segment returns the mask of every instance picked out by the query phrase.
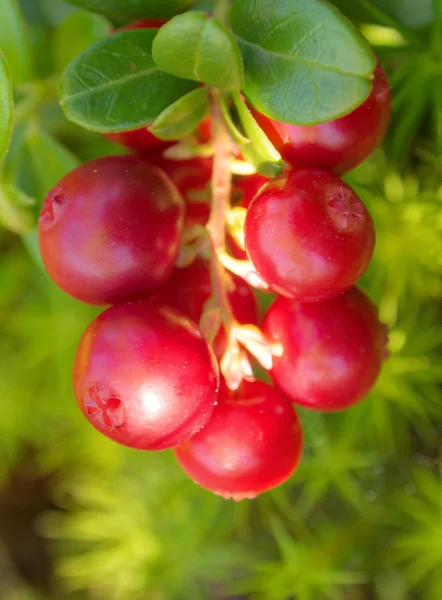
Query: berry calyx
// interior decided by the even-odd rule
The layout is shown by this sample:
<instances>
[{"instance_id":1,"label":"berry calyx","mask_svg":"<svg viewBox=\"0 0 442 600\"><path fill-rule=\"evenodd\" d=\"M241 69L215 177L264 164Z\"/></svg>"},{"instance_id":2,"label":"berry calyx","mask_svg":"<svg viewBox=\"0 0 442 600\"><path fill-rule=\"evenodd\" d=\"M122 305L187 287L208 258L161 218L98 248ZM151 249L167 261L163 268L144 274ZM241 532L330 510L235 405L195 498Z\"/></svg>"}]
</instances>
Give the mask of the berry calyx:
<instances>
[{"instance_id":1,"label":"berry calyx","mask_svg":"<svg viewBox=\"0 0 442 600\"><path fill-rule=\"evenodd\" d=\"M297 416L287 397L275 388L260 382L243 382L237 393L229 392L225 386L221 386L218 404L208 424L189 441L175 449L176 458L187 475L200 486L226 498L237 500L252 498L281 484L291 477L299 462L302 452L302 433Z\"/></svg>"},{"instance_id":2,"label":"berry calyx","mask_svg":"<svg viewBox=\"0 0 442 600\"><path fill-rule=\"evenodd\" d=\"M374 74L373 87L371 94L365 102L348 115L335 120L311 126L301 126L279 122L269 118L252 109L252 113L260 126L286 162L296 169L311 168L321 168L333 171L337 174L342 174L355 167L368 157L382 141L386 133L390 117L391 105L388 79L382 67L378 64Z\"/></svg>"},{"instance_id":3,"label":"berry calyx","mask_svg":"<svg viewBox=\"0 0 442 600\"><path fill-rule=\"evenodd\" d=\"M320 169L306 169L301 171L293 171L280 175L264 186L249 206L245 222L245 241L247 253L259 276L274 290L284 296L303 302L327 300L345 291L359 279L368 267L374 250L375 238L374 224L368 211L353 190L334 174Z\"/></svg>"},{"instance_id":4,"label":"berry calyx","mask_svg":"<svg viewBox=\"0 0 442 600\"><path fill-rule=\"evenodd\" d=\"M47 196L39 220L39 241L42 258L49 275L67 293L87 303L101 305L146 297L160 287L171 273L178 253L184 218L184 203L175 186L161 170L136 157L128 156L109 156L87 162L67 174Z\"/></svg>"},{"instance_id":5,"label":"berry calyx","mask_svg":"<svg viewBox=\"0 0 442 600\"><path fill-rule=\"evenodd\" d=\"M272 375L278 386L296 403L312 409L327 411L342 410L360 401L367 395L377 379L386 353L387 327L379 321L376 307L362 291L354 287L343 294L327 302L315 303L300 303L284 298L278 298L270 308L264 318L263 329L269 340L280 345L283 351L274 356Z\"/></svg>"},{"instance_id":6,"label":"berry calyx","mask_svg":"<svg viewBox=\"0 0 442 600\"><path fill-rule=\"evenodd\" d=\"M133 448L148 450L158 450L172 447L189 439L207 423L216 404L219 381L218 367L212 351L195 324L182 314L169 307L148 301L139 301L119 304L108 309L96 318L86 330L79 345L74 366L74 389L77 401L85 416L96 429L114 441Z\"/></svg>"}]
</instances>

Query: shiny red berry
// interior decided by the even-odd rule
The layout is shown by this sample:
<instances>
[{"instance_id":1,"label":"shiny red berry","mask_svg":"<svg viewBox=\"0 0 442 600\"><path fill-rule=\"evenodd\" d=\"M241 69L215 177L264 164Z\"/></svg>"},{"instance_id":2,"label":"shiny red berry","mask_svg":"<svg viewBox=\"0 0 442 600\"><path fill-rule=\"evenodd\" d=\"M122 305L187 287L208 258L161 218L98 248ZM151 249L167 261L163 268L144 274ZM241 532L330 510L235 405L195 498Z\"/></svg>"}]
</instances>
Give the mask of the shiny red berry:
<instances>
[{"instance_id":1,"label":"shiny red berry","mask_svg":"<svg viewBox=\"0 0 442 600\"><path fill-rule=\"evenodd\" d=\"M39 238L42 257L48 273L60 287L75 298L91 304L111 304L121 301L146 297L163 284L172 271L178 253L184 217L184 203L175 186L159 168L147 165L142 159L130 156L110 156L87 162L67 174L48 195L43 205L39 221Z\"/></svg>"},{"instance_id":2,"label":"shiny red berry","mask_svg":"<svg viewBox=\"0 0 442 600\"><path fill-rule=\"evenodd\" d=\"M208 261L201 259L196 259L188 268L175 268L172 274L165 284L156 295L154 299L165 303L181 311L195 322L199 323L205 302L212 296L210 269ZM256 324L258 317L258 309L256 300L252 291L245 281L234 275L226 273L226 284L228 291L228 298L235 317L242 324L251 323ZM221 357L226 347L226 336L222 328L216 338L213 346L217 357Z\"/></svg>"},{"instance_id":3,"label":"shiny red berry","mask_svg":"<svg viewBox=\"0 0 442 600\"><path fill-rule=\"evenodd\" d=\"M209 158L196 157L188 160L173 160L165 158L159 153L150 153L145 155L147 161L159 167L169 176L180 192L186 204L186 226L198 224L204 225L207 221L210 213L211 187L210 189L213 160Z\"/></svg>"},{"instance_id":4,"label":"shiny red berry","mask_svg":"<svg viewBox=\"0 0 442 600\"><path fill-rule=\"evenodd\" d=\"M383 360L386 355L387 327L379 321L376 307L362 291L354 287L342 295L323 303L300 303L284 298L278 298L264 317L263 330L270 340L281 345L282 354L274 357L272 376L279 387L296 403L316 410L331 411L344 409L363 399L369 392L378 377Z\"/></svg>"},{"instance_id":5,"label":"shiny red berry","mask_svg":"<svg viewBox=\"0 0 442 600\"><path fill-rule=\"evenodd\" d=\"M245 243L248 254L258 274L274 290L282 295L302 302L326 300L343 292L356 282L367 269L373 253L375 241L374 223L364 205L352 189L335 175L327 171L316 169L306 169L286 173L274 179L263 188L250 205L245 222Z\"/></svg>"},{"instance_id":6,"label":"shiny red berry","mask_svg":"<svg viewBox=\"0 0 442 600\"><path fill-rule=\"evenodd\" d=\"M323 168L341 174L355 167L368 157L382 141L387 131L391 110L389 86L387 76L379 64L375 71L372 91L368 99L350 114L335 120L311 126L300 126L279 122L269 118L256 111L252 111L258 123L281 154L284 160L295 168Z\"/></svg>"},{"instance_id":7,"label":"shiny red berry","mask_svg":"<svg viewBox=\"0 0 442 600\"><path fill-rule=\"evenodd\" d=\"M242 177L234 183L232 191L232 201L234 206L239 206L247 209L248 207L255 196L264 185L269 182L269 179L258 173L251 175Z\"/></svg>"},{"instance_id":8,"label":"shiny red berry","mask_svg":"<svg viewBox=\"0 0 442 600\"><path fill-rule=\"evenodd\" d=\"M302 435L299 421L288 399L278 390L260 382L244 382L239 391L234 394L228 391L225 386L221 387L218 406L208 424L189 441L174 450L179 463L186 473L195 483L224 497L239 500L246 498L252 498L281 484L291 477L299 462L302 451Z\"/></svg>"},{"instance_id":9,"label":"shiny red berry","mask_svg":"<svg viewBox=\"0 0 442 600\"><path fill-rule=\"evenodd\" d=\"M171 447L187 440L200 430L208 421L216 404L219 381L218 368L214 355L195 324L182 314L169 307L148 301L139 301L119 304L108 309L95 319L86 330L78 347L74 370L74 390L79 406L92 425L107 437L123 445L145 450L158 450Z\"/></svg>"}]
</instances>

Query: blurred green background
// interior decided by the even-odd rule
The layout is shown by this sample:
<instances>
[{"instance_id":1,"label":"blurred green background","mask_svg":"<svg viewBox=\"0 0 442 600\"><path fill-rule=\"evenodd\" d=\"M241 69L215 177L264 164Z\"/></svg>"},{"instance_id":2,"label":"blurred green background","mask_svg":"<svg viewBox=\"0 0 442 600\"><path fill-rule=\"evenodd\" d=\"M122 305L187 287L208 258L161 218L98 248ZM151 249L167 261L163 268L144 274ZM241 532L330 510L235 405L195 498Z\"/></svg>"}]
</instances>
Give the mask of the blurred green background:
<instances>
[{"instance_id":1,"label":"blurred green background","mask_svg":"<svg viewBox=\"0 0 442 600\"><path fill-rule=\"evenodd\" d=\"M442 312L442 0L338 0L334 3L357 24L373 46L391 79L394 115L384 148L346 178L363 198L375 220L378 238L374 261L361 283L380 307L381 318L390 325L390 358L370 398L342 414L326 415L300 410L306 441L302 466L289 483L252 501L227 502L195 486L178 468L171 452L151 454L122 449L96 433L82 418L71 391L71 367L78 339L97 311L70 299L55 288L41 270L34 232L19 236L27 219L34 219L46 191L79 161L120 150L97 135L78 129L63 118L55 98L55 77L75 53L107 33L109 23L56 0L0 0L0 45L12 63L16 86L16 124L11 148L2 166L2 184L23 192L12 208L0 197L0 293L0 598L5 600L66 599L141 600L255 598L266 600L440 600L442 596L442 495L440 454L442 435ZM7 41L14 26L21 42L17 47ZM10 6L21 9L11 18Z\"/></svg>"}]
</instances>

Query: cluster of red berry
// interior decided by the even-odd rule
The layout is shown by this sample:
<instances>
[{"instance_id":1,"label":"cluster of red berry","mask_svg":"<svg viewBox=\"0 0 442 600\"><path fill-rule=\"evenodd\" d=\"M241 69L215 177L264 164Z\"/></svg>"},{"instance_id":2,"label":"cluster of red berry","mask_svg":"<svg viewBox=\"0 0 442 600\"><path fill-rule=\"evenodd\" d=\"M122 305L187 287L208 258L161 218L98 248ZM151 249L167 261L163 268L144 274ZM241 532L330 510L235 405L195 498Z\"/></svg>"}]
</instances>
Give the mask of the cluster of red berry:
<instances>
[{"instance_id":1,"label":"cluster of red berry","mask_svg":"<svg viewBox=\"0 0 442 600\"><path fill-rule=\"evenodd\" d=\"M228 236L229 252L238 260L250 260L260 280L279 295L264 317L261 330L273 351L271 375L277 387L255 381L249 372L230 389L217 366L228 351L230 333L221 326L209 344L197 325L210 309L213 313L211 265L204 252L186 267L175 267L184 231L207 222L211 205L207 200L212 171L212 158L173 160L161 156L166 145L145 129L111 135L113 140L135 150L138 156L109 156L87 162L64 177L45 199L39 222L40 249L48 273L61 288L79 300L96 305L112 305L89 325L79 345L74 370L75 395L83 412L94 427L116 442L138 449L157 450L173 447L183 469L200 485L226 497L250 498L287 480L296 469L302 450L302 433L292 402L323 411L343 409L365 397L377 378L385 352L386 328L378 321L377 310L365 294L353 286L368 267L374 247L375 235L372 219L358 196L337 176L361 162L382 140L388 123L390 107L388 83L379 65L370 97L354 112L333 122L307 127L278 123L254 111L255 118L289 166L289 170L270 181L258 174L239 177L233 183L232 203L247 209L244 231L246 253ZM225 271L223 276L233 317L238 324L258 324L256 299L247 282ZM204 121L197 134L202 143L210 142L210 119Z\"/></svg>"}]
</instances>

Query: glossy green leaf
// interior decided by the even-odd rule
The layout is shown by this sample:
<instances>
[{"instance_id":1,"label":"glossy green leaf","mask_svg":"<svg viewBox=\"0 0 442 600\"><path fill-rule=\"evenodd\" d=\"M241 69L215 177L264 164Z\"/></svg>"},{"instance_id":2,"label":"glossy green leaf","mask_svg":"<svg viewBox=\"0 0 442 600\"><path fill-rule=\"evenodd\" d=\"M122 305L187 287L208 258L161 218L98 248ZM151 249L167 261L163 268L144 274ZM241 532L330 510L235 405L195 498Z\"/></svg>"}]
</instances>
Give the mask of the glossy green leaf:
<instances>
[{"instance_id":1,"label":"glossy green leaf","mask_svg":"<svg viewBox=\"0 0 442 600\"><path fill-rule=\"evenodd\" d=\"M193 0L69 0L69 2L81 8L107 16L111 18L125 20L156 17L170 17L183 10L191 4Z\"/></svg>"},{"instance_id":2,"label":"glossy green leaf","mask_svg":"<svg viewBox=\"0 0 442 600\"><path fill-rule=\"evenodd\" d=\"M215 0L197 0L191 6L188 10L195 11L202 11L208 13L213 13L215 6Z\"/></svg>"},{"instance_id":3,"label":"glossy green leaf","mask_svg":"<svg viewBox=\"0 0 442 600\"><path fill-rule=\"evenodd\" d=\"M36 216L33 208L36 202L35 200L11 184L0 184L0 225L5 228L17 234L21 235L28 232L34 228L36 224Z\"/></svg>"},{"instance_id":4,"label":"glossy green leaf","mask_svg":"<svg viewBox=\"0 0 442 600\"><path fill-rule=\"evenodd\" d=\"M151 45L157 29L137 29L116 33L92 46L71 62L62 74L59 86L60 103L67 117L72 121L88 129L103 132L127 130L150 124L159 114L171 104L196 87L195 83L174 77L163 72L154 63L151 53Z\"/></svg>"},{"instance_id":5,"label":"glossy green leaf","mask_svg":"<svg viewBox=\"0 0 442 600\"><path fill-rule=\"evenodd\" d=\"M231 10L231 25L240 45L245 67L245 95L255 108L266 115L284 122L307 125L333 119L346 114L364 101L370 93L375 60L368 45L351 23L330 4L321 0L236 0Z\"/></svg>"},{"instance_id":6,"label":"glossy green leaf","mask_svg":"<svg viewBox=\"0 0 442 600\"><path fill-rule=\"evenodd\" d=\"M150 128L151 132L160 139L165 140L178 140L193 132L204 117L207 112L208 106L208 96L206 87L200 87L187 94L165 109L155 120Z\"/></svg>"},{"instance_id":7,"label":"glossy green leaf","mask_svg":"<svg viewBox=\"0 0 442 600\"><path fill-rule=\"evenodd\" d=\"M284 164L279 153L273 146L259 126L239 94L235 93L232 96L240 121L246 135L250 142L242 146L242 151L246 159L251 162L258 172L267 177L272 177L277 175L283 171Z\"/></svg>"},{"instance_id":8,"label":"glossy green leaf","mask_svg":"<svg viewBox=\"0 0 442 600\"><path fill-rule=\"evenodd\" d=\"M55 31L54 40L55 61L57 70L62 71L69 62L94 43L104 39L111 32L111 24L102 16L84 12L78 12L67 17L58 27Z\"/></svg>"},{"instance_id":9,"label":"glossy green leaf","mask_svg":"<svg viewBox=\"0 0 442 600\"><path fill-rule=\"evenodd\" d=\"M5 57L0 50L0 161L6 153L8 147L12 131L13 107L12 83L8 65Z\"/></svg>"},{"instance_id":10,"label":"glossy green leaf","mask_svg":"<svg viewBox=\"0 0 442 600\"><path fill-rule=\"evenodd\" d=\"M7 58L14 83L20 83L30 80L32 72L30 48L22 15L17 0L0 0L0 48Z\"/></svg>"},{"instance_id":11,"label":"glossy green leaf","mask_svg":"<svg viewBox=\"0 0 442 600\"><path fill-rule=\"evenodd\" d=\"M212 86L227 90L238 91L242 89L243 83L243 67L241 55L236 41L228 29L217 18L207 18L204 12L190 12L176 16L160 29L152 45L153 56L156 63L161 69L175 76L202 82Z\"/></svg>"}]
</instances>

